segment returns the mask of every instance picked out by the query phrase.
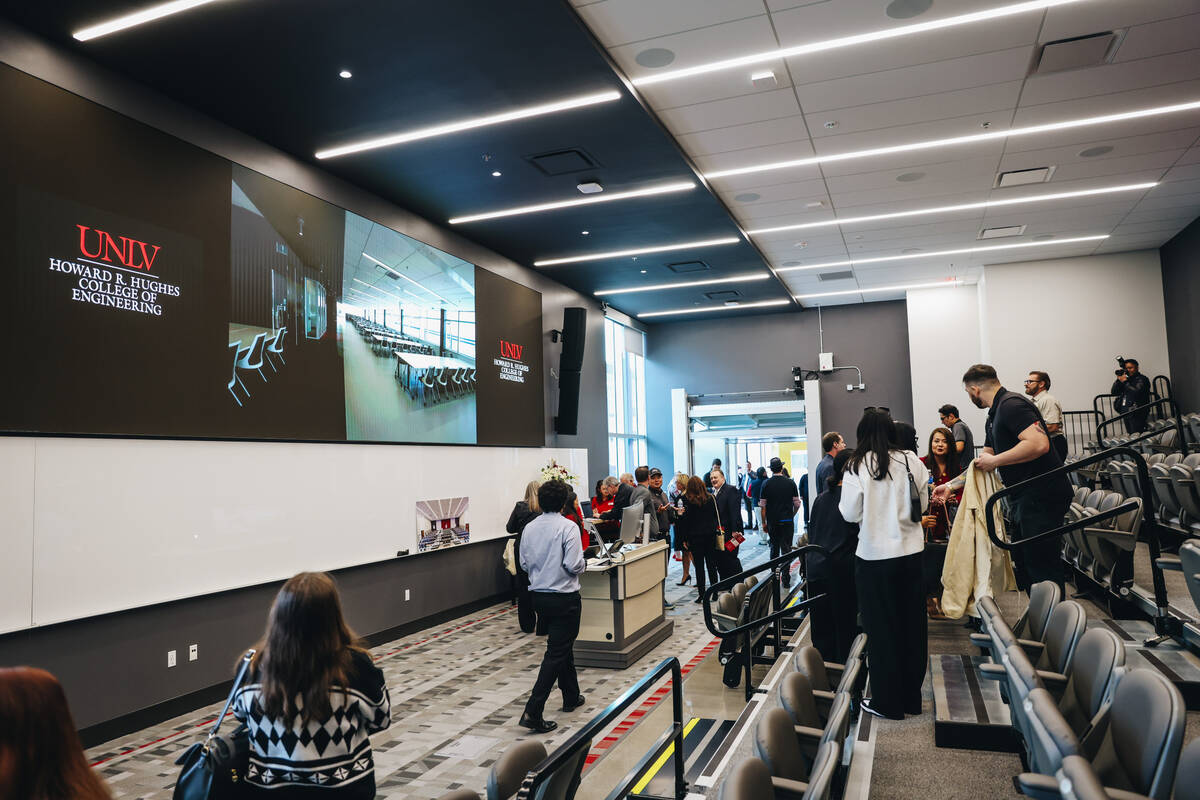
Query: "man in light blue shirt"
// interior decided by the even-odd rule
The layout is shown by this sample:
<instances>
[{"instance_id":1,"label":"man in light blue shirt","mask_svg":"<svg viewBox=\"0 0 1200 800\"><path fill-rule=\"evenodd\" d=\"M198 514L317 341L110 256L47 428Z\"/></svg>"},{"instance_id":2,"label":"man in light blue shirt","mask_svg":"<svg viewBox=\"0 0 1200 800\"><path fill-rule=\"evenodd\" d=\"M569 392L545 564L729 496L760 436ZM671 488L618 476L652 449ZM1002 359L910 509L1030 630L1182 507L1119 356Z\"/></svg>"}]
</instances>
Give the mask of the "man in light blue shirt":
<instances>
[{"instance_id":1,"label":"man in light blue shirt","mask_svg":"<svg viewBox=\"0 0 1200 800\"><path fill-rule=\"evenodd\" d=\"M586 567L578 526L560 514L569 494L569 487L561 481L548 481L538 488L538 502L544 513L527 524L522 534L520 553L521 566L529 575L531 594L540 625L544 625L547 635L547 646L537 678L519 724L541 734L556 729L557 723L543 719L544 706L556 681L563 696L563 711L568 712L583 706L586 698L580 693L573 658L573 644L579 632L581 607L579 575Z\"/></svg>"}]
</instances>

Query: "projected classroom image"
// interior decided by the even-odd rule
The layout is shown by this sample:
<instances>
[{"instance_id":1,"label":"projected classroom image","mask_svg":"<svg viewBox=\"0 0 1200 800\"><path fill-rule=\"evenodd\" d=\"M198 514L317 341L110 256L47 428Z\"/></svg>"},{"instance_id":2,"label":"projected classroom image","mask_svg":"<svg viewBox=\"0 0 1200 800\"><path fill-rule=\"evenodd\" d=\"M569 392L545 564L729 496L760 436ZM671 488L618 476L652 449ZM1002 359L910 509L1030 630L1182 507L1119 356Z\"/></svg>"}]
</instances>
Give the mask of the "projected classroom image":
<instances>
[{"instance_id":1,"label":"projected classroom image","mask_svg":"<svg viewBox=\"0 0 1200 800\"><path fill-rule=\"evenodd\" d=\"M341 344L344 369L346 437L350 440L459 443L476 442L476 334L474 265L352 213L346 212L342 293L337 305L338 340Z\"/></svg>"}]
</instances>

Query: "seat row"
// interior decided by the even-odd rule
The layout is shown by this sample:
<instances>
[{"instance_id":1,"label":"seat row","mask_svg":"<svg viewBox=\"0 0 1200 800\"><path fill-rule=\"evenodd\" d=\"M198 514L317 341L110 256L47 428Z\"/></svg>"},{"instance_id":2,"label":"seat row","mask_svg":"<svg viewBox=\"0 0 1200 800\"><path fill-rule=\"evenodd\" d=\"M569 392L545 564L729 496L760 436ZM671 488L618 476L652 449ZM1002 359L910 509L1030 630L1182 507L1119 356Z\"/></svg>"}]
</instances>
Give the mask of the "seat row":
<instances>
[{"instance_id":1,"label":"seat row","mask_svg":"<svg viewBox=\"0 0 1200 800\"><path fill-rule=\"evenodd\" d=\"M852 715L857 706L866 677L865 661L866 635L860 634L853 642L848 660L843 664L826 663L815 647L808 645L799 648L792 659L791 670L781 680L779 694L781 706L766 711L757 723L754 741L755 756L742 761L725 777L720 794L721 800L758 800L771 797L790 800L828 800L843 785L852 751L847 745Z\"/></svg>"},{"instance_id":2,"label":"seat row","mask_svg":"<svg viewBox=\"0 0 1200 800\"><path fill-rule=\"evenodd\" d=\"M1193 412L1179 417L1177 428L1175 416L1148 421L1144 432L1133 434L1118 434L1104 437L1104 447L1112 447L1127 444L1135 449L1145 453L1168 452L1181 449L1178 435L1181 428L1189 449L1195 450L1200 444L1200 413ZM1157 436L1137 441L1131 441L1147 434L1158 432ZM1090 446L1095 450L1095 442L1089 442Z\"/></svg>"},{"instance_id":3,"label":"seat row","mask_svg":"<svg viewBox=\"0 0 1200 800\"><path fill-rule=\"evenodd\" d=\"M1176 800L1198 800L1200 785L1175 780L1182 746L1186 709L1178 689L1160 673L1145 669L1126 670L1124 642L1107 627L1086 628L1086 613L1076 601L1061 599L1061 589L1048 581L1033 586L1026 614L1015 627L1007 624L990 597L979 601L983 632L972 636L973 643L982 645L993 661L980 669L983 676L999 680L1023 749L1022 756L1028 770L1013 781L1023 795L1041 799L1071 797L1071 781L1062 782L1062 770L1068 758L1080 759L1067 765L1085 786L1104 787L1096 797L1169 799L1174 784ZM1199 769L1200 745L1193 743L1184 766Z\"/></svg>"},{"instance_id":4,"label":"seat row","mask_svg":"<svg viewBox=\"0 0 1200 800\"><path fill-rule=\"evenodd\" d=\"M1133 583L1136 547L1143 517L1141 497L1137 495L1128 496L1119 492L1102 489L1090 490L1084 487L1077 489L1066 516L1066 522L1074 522L1115 509L1131 499L1137 508L1071 532L1063 538L1063 556L1069 565L1101 587L1123 597L1128 595Z\"/></svg>"}]
</instances>

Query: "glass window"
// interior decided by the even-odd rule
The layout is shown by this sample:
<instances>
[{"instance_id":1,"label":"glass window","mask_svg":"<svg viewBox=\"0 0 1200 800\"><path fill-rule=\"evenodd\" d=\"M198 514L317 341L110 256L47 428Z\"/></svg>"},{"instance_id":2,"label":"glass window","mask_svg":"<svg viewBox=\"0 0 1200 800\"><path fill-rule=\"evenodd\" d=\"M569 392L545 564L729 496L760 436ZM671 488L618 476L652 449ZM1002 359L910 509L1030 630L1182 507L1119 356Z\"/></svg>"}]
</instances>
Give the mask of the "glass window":
<instances>
[{"instance_id":1,"label":"glass window","mask_svg":"<svg viewBox=\"0 0 1200 800\"><path fill-rule=\"evenodd\" d=\"M605 349L610 473L617 476L647 463L645 383L644 360L644 334L621 324L615 320L605 318Z\"/></svg>"}]
</instances>

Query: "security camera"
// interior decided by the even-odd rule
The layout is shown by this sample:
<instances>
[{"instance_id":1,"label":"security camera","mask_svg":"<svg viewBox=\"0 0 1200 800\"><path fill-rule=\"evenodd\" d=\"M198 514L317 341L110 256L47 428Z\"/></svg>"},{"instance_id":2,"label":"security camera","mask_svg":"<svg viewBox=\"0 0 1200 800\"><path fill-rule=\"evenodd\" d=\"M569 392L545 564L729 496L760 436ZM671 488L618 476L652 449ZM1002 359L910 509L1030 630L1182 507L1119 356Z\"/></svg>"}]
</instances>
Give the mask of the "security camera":
<instances>
[{"instance_id":1,"label":"security camera","mask_svg":"<svg viewBox=\"0 0 1200 800\"><path fill-rule=\"evenodd\" d=\"M601 300L600 303L600 308L602 312L607 310L609 306L608 305L606 301Z\"/></svg>"}]
</instances>

